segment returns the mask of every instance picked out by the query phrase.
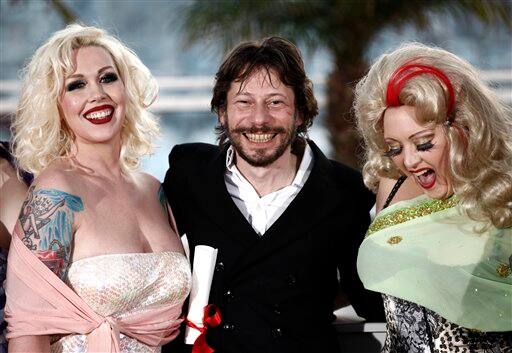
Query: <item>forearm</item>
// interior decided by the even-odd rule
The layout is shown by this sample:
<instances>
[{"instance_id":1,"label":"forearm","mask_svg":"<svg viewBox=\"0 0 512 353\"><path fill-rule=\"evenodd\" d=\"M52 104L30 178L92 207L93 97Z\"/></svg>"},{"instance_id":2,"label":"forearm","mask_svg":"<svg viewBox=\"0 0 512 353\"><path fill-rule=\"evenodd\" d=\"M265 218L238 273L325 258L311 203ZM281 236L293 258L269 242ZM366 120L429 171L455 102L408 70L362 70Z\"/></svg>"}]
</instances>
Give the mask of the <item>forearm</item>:
<instances>
[{"instance_id":1,"label":"forearm","mask_svg":"<svg viewBox=\"0 0 512 353\"><path fill-rule=\"evenodd\" d=\"M46 353L50 352L50 341L49 336L45 335L41 336L23 336L15 338L9 340L8 349L9 353L27 352L36 353Z\"/></svg>"}]
</instances>

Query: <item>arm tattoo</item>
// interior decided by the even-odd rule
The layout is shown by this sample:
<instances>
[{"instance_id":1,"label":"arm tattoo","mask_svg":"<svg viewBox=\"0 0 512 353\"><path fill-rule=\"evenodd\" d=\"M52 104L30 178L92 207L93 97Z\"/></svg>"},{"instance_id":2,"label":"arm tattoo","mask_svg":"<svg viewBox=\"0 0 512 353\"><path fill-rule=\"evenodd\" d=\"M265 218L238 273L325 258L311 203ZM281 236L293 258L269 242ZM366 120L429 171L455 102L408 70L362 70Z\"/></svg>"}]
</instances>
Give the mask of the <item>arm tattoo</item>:
<instances>
[{"instance_id":1,"label":"arm tattoo","mask_svg":"<svg viewBox=\"0 0 512 353\"><path fill-rule=\"evenodd\" d=\"M23 204L19 219L19 229L22 241L28 249L35 252L36 256L60 278L64 279L69 265L73 235L73 230L74 214L84 210L81 198L56 189L39 189L35 190L35 186L31 186L28 192L27 198Z\"/></svg>"},{"instance_id":2,"label":"arm tattoo","mask_svg":"<svg viewBox=\"0 0 512 353\"><path fill-rule=\"evenodd\" d=\"M159 202L162 207L162 208L167 215L168 212L168 203L167 198L164 191L163 186L162 184L161 184L158 190L157 194Z\"/></svg>"},{"instance_id":3,"label":"arm tattoo","mask_svg":"<svg viewBox=\"0 0 512 353\"><path fill-rule=\"evenodd\" d=\"M177 232L174 228L175 228L173 219L171 213L167 198L164 191L163 185L160 185L159 189L158 190L158 198L161 206L164 212L167 216L168 221L172 228Z\"/></svg>"}]
</instances>

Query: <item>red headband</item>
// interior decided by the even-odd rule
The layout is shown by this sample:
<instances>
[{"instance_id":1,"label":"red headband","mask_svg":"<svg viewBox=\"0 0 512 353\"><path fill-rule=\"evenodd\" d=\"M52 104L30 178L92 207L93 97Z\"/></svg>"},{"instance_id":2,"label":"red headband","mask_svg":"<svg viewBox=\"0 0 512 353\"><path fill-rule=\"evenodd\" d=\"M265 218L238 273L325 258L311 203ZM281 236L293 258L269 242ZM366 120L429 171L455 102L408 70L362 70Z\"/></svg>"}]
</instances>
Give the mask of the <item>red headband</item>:
<instances>
[{"instance_id":1,"label":"red headband","mask_svg":"<svg viewBox=\"0 0 512 353\"><path fill-rule=\"evenodd\" d=\"M452 123L453 119L452 112L455 102L454 90L448 77L440 70L434 67L420 64L407 64L397 69L392 75L388 83L386 95L386 102L387 106L398 106L402 105L399 99L399 95L404 84L410 79L421 74L432 74L442 81L445 85L448 91L449 97L448 96L447 115L447 123Z\"/></svg>"}]
</instances>

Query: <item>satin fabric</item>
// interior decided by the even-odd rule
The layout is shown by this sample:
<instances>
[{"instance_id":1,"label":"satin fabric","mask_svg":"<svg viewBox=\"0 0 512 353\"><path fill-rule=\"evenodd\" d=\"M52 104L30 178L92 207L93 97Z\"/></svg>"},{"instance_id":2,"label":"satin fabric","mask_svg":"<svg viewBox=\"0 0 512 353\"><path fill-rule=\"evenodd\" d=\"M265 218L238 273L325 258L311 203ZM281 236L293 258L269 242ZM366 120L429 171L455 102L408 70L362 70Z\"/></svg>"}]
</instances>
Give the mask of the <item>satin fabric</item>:
<instances>
[{"instance_id":1,"label":"satin fabric","mask_svg":"<svg viewBox=\"0 0 512 353\"><path fill-rule=\"evenodd\" d=\"M75 333L87 335L88 345L88 352L119 352L119 333L121 332L150 346L156 347L169 342L177 336L179 326L182 321L181 314L181 305L155 305L142 312L134 313L118 319L102 316L94 312L81 298L42 263L22 242L19 238L13 236L9 255L6 288L7 300L5 312L5 318L8 323L7 339L30 335L47 335L60 334L64 335Z\"/></svg>"},{"instance_id":2,"label":"satin fabric","mask_svg":"<svg viewBox=\"0 0 512 353\"><path fill-rule=\"evenodd\" d=\"M456 206L446 207L453 199L446 201L432 200L423 195L414 199L397 203L384 210L377 216L359 250L357 264L359 276L366 288L410 301L432 310L449 321L464 327L484 331L494 331L499 332L512 330L512 278L509 261L512 254L512 228L498 229L491 227L482 233L476 232L486 225L470 219L459 212Z\"/></svg>"}]
</instances>

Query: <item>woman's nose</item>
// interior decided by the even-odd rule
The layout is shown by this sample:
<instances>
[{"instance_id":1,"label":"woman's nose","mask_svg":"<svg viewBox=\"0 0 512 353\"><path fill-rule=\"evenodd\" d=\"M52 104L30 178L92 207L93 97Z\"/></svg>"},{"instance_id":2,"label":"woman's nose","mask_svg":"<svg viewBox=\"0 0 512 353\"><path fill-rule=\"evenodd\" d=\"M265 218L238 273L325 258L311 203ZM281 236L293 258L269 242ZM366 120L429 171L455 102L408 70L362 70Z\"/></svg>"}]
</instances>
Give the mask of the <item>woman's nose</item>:
<instances>
[{"instance_id":1,"label":"woman's nose","mask_svg":"<svg viewBox=\"0 0 512 353\"><path fill-rule=\"evenodd\" d=\"M94 83L89 85L90 94L89 99L90 102L94 102L103 100L106 96L104 89L102 85L97 83Z\"/></svg>"},{"instance_id":2,"label":"woman's nose","mask_svg":"<svg viewBox=\"0 0 512 353\"><path fill-rule=\"evenodd\" d=\"M421 160L421 158L418 153L418 151L414 148L404 148L404 165L408 170L414 169L418 166Z\"/></svg>"}]
</instances>

